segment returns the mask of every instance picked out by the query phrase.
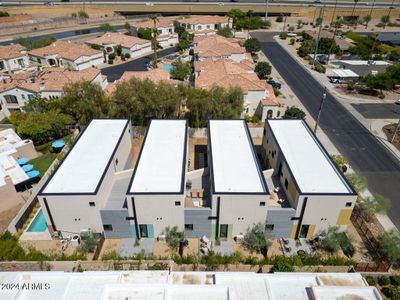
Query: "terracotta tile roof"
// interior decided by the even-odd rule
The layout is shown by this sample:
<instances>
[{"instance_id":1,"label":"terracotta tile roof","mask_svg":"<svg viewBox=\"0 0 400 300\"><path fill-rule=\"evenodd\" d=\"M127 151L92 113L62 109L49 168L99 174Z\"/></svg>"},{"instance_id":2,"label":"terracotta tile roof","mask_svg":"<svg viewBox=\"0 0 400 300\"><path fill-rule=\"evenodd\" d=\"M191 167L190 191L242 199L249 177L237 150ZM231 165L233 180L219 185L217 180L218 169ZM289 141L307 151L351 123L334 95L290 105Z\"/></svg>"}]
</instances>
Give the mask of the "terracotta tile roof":
<instances>
[{"instance_id":1,"label":"terracotta tile roof","mask_svg":"<svg viewBox=\"0 0 400 300\"><path fill-rule=\"evenodd\" d=\"M0 60L4 59L5 60L11 59L13 58L17 58L25 55L26 48L19 44L11 44L7 46L0 46ZM20 52L25 52L23 53Z\"/></svg>"},{"instance_id":2,"label":"terracotta tile roof","mask_svg":"<svg viewBox=\"0 0 400 300\"><path fill-rule=\"evenodd\" d=\"M158 20L156 23L156 27L158 28L163 27L161 28L173 27L174 19L175 18L158 18ZM146 21L132 23L132 26L134 26L137 28L153 28L154 26L154 21L150 19Z\"/></svg>"},{"instance_id":3,"label":"terracotta tile roof","mask_svg":"<svg viewBox=\"0 0 400 300\"><path fill-rule=\"evenodd\" d=\"M75 60L82 56L92 56L103 52L93 49L86 45L77 44L70 41L65 41L59 40L45 47L40 48L29 51L29 54L35 56L39 57L43 57L51 55L57 55L62 58L69 60Z\"/></svg>"},{"instance_id":4,"label":"terracotta tile roof","mask_svg":"<svg viewBox=\"0 0 400 300\"><path fill-rule=\"evenodd\" d=\"M212 36L208 36L202 39L198 40L197 44L194 49L194 52L200 57L223 56L228 56L234 54L242 54L246 53L245 48L241 46L237 43L232 42L228 39L218 35L214 35Z\"/></svg>"},{"instance_id":5,"label":"terracotta tile roof","mask_svg":"<svg viewBox=\"0 0 400 300\"><path fill-rule=\"evenodd\" d=\"M137 37L126 35L122 33L116 32L107 32L102 36L85 42L89 44L106 45L112 44L115 45L120 45L125 48L131 48L137 44L142 45L151 42L148 40L142 39Z\"/></svg>"},{"instance_id":6,"label":"terracotta tile roof","mask_svg":"<svg viewBox=\"0 0 400 300\"><path fill-rule=\"evenodd\" d=\"M60 68L45 68L38 71L33 71L17 74L12 78L8 79L5 83L0 83L0 93L14 88L19 88L37 93L39 92L48 91L61 92L66 84L79 81L92 81L100 74L100 70L94 68L90 68L79 71L70 71Z\"/></svg>"},{"instance_id":7,"label":"terracotta tile roof","mask_svg":"<svg viewBox=\"0 0 400 300\"><path fill-rule=\"evenodd\" d=\"M202 16L192 16L192 17L179 20L178 21L178 22L188 24L213 24L224 23L228 23L229 19L229 17L225 16L209 15L206 15Z\"/></svg>"},{"instance_id":8,"label":"terracotta tile roof","mask_svg":"<svg viewBox=\"0 0 400 300\"><path fill-rule=\"evenodd\" d=\"M267 84L267 86L268 96L261 100L261 105L264 106L279 106L281 105L277 98L276 97L274 93L273 88L270 84Z\"/></svg>"},{"instance_id":9,"label":"terracotta tile roof","mask_svg":"<svg viewBox=\"0 0 400 300\"><path fill-rule=\"evenodd\" d=\"M246 68L242 64L229 60L219 60L203 67L203 69L200 73L195 82L196 87L207 89L210 89L216 86L220 86L227 88L234 86L238 86L242 88L245 93L256 90L258 91L267 89L267 85L265 81L259 79L255 73Z\"/></svg>"},{"instance_id":10,"label":"terracotta tile roof","mask_svg":"<svg viewBox=\"0 0 400 300\"><path fill-rule=\"evenodd\" d=\"M170 73L159 67L160 68L150 70L148 71L128 71L124 72L120 79L120 81L128 80L132 78L136 78L141 80L148 79L155 82L163 81L171 83L176 83L176 81L171 79L170 78Z\"/></svg>"}]
</instances>

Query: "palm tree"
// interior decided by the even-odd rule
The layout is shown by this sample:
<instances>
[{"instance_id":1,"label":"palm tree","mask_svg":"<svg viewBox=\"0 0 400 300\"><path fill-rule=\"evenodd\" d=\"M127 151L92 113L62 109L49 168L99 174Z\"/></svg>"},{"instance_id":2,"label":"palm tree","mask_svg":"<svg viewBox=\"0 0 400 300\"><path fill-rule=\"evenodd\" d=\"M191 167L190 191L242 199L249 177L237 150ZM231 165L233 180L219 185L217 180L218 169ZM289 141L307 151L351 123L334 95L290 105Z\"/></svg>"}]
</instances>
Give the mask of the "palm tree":
<instances>
[{"instance_id":1,"label":"palm tree","mask_svg":"<svg viewBox=\"0 0 400 300\"><path fill-rule=\"evenodd\" d=\"M372 18L372 12L375 5L375 0L373 0L373 2L369 13L369 17L364 20L366 20L366 24L365 26L367 27L365 27L367 30L368 25Z\"/></svg>"},{"instance_id":2,"label":"palm tree","mask_svg":"<svg viewBox=\"0 0 400 300\"><path fill-rule=\"evenodd\" d=\"M355 16L354 15L355 10L356 6L359 1L360 0L354 0L354 5L352 10L351 17Z\"/></svg>"},{"instance_id":3,"label":"palm tree","mask_svg":"<svg viewBox=\"0 0 400 300\"><path fill-rule=\"evenodd\" d=\"M153 20L153 25L152 36L151 43L152 41L152 46L154 53L153 64L153 68L157 68L157 33L158 35L157 24L158 20L157 16L153 16L152 15L151 20Z\"/></svg>"}]
</instances>

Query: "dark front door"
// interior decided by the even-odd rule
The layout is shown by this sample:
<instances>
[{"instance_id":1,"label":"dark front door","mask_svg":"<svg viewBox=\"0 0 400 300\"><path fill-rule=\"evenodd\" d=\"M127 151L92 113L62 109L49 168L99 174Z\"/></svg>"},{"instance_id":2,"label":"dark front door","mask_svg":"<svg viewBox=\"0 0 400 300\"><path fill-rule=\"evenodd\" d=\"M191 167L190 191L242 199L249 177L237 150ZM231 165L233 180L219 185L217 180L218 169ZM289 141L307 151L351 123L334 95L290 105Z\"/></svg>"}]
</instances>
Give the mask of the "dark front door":
<instances>
[{"instance_id":1,"label":"dark front door","mask_svg":"<svg viewBox=\"0 0 400 300\"><path fill-rule=\"evenodd\" d=\"M143 238L148 238L148 234L147 225L145 224L141 224L139 225L140 237Z\"/></svg>"},{"instance_id":2,"label":"dark front door","mask_svg":"<svg viewBox=\"0 0 400 300\"><path fill-rule=\"evenodd\" d=\"M227 238L228 234L228 224L221 224L220 227L220 238Z\"/></svg>"},{"instance_id":3,"label":"dark front door","mask_svg":"<svg viewBox=\"0 0 400 300\"><path fill-rule=\"evenodd\" d=\"M309 227L309 225L302 225L301 228L299 236L299 238L306 238L308 233Z\"/></svg>"}]
</instances>

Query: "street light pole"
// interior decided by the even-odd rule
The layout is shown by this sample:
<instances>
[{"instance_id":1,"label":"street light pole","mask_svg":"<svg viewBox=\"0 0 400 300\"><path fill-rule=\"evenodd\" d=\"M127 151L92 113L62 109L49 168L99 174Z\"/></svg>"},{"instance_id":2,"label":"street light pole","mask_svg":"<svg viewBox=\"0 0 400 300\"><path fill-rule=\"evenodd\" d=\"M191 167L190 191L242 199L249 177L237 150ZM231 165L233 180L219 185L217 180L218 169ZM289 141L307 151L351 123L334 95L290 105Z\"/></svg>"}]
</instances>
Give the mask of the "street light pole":
<instances>
[{"instance_id":1,"label":"street light pole","mask_svg":"<svg viewBox=\"0 0 400 300\"><path fill-rule=\"evenodd\" d=\"M316 122L314 130L315 135L316 133L319 123L321 113L324 101L325 101L327 95L326 92L326 87L325 85L323 92L319 108Z\"/></svg>"},{"instance_id":2,"label":"street light pole","mask_svg":"<svg viewBox=\"0 0 400 300\"><path fill-rule=\"evenodd\" d=\"M312 67L314 70L315 66L315 62L318 49L320 38L320 36L322 28L323 21L324 9L325 7L323 6L320 12L319 18L321 21L319 28L318 34L316 42L316 44L314 52Z\"/></svg>"},{"instance_id":3,"label":"street light pole","mask_svg":"<svg viewBox=\"0 0 400 300\"><path fill-rule=\"evenodd\" d=\"M393 136L391 142L393 144L398 131L399 131L400 127L400 118L399 121L397 125Z\"/></svg>"}]
</instances>

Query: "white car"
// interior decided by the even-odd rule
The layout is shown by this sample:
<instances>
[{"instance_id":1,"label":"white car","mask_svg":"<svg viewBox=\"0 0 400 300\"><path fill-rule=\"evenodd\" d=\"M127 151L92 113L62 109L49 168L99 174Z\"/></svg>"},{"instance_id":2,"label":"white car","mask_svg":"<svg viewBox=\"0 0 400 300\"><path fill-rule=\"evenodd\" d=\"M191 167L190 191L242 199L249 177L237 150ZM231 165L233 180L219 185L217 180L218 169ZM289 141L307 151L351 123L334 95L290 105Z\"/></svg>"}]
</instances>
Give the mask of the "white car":
<instances>
[{"instance_id":1,"label":"white car","mask_svg":"<svg viewBox=\"0 0 400 300\"><path fill-rule=\"evenodd\" d=\"M398 100L396 100L395 103L396 105L400 105L400 99Z\"/></svg>"},{"instance_id":2,"label":"white car","mask_svg":"<svg viewBox=\"0 0 400 300\"><path fill-rule=\"evenodd\" d=\"M298 35L294 32L291 32L286 35L289 37L295 37Z\"/></svg>"}]
</instances>

